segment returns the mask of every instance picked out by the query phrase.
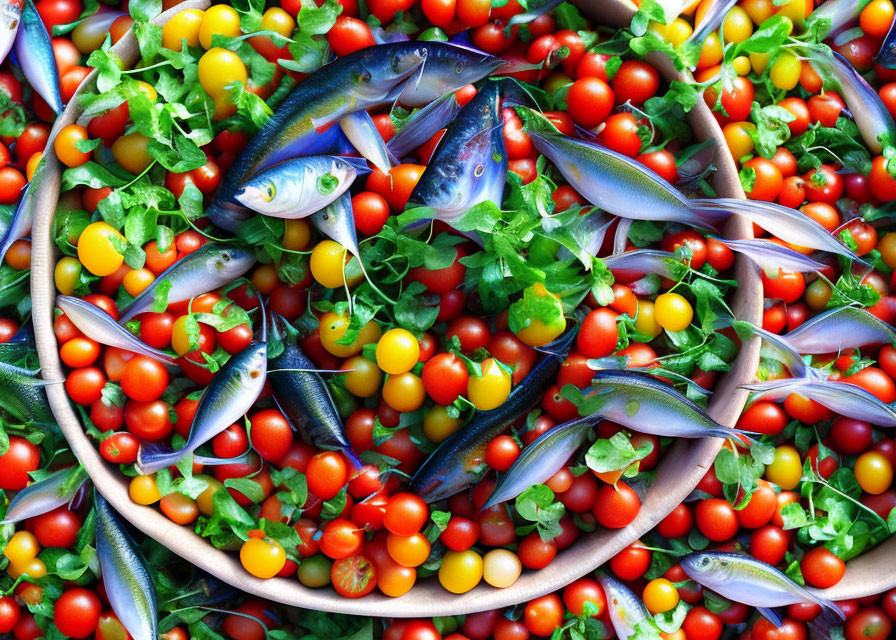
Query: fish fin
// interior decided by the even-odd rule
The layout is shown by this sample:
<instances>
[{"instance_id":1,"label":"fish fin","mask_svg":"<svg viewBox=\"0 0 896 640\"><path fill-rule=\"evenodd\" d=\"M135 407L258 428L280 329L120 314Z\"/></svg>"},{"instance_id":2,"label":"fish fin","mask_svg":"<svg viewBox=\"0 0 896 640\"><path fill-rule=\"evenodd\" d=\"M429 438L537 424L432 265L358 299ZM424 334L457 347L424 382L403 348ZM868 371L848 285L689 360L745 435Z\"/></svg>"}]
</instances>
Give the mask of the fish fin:
<instances>
[{"instance_id":1,"label":"fish fin","mask_svg":"<svg viewBox=\"0 0 896 640\"><path fill-rule=\"evenodd\" d=\"M194 455L193 460L195 462L207 466L218 466L232 464L245 463L251 459L250 455L252 452L251 447L248 451L241 455L228 458L221 458L208 456Z\"/></svg>"},{"instance_id":2,"label":"fish fin","mask_svg":"<svg viewBox=\"0 0 896 640\"><path fill-rule=\"evenodd\" d=\"M757 607L757 611L765 618L775 626L780 628L783 624L783 620L773 609L764 607Z\"/></svg>"},{"instance_id":3,"label":"fish fin","mask_svg":"<svg viewBox=\"0 0 896 640\"><path fill-rule=\"evenodd\" d=\"M336 156L341 160L353 166L358 173L370 173L371 171L367 159L361 157L351 156Z\"/></svg>"},{"instance_id":4,"label":"fish fin","mask_svg":"<svg viewBox=\"0 0 896 640\"><path fill-rule=\"evenodd\" d=\"M169 466L176 464L187 452L185 449L175 450L163 445L153 444L142 444L138 450L137 467L140 473L144 475L149 475Z\"/></svg>"},{"instance_id":5,"label":"fish fin","mask_svg":"<svg viewBox=\"0 0 896 640\"><path fill-rule=\"evenodd\" d=\"M495 73L498 75L505 75L527 71L532 71L541 70L545 67L542 63L534 64L518 62L506 62L501 65Z\"/></svg>"}]
</instances>

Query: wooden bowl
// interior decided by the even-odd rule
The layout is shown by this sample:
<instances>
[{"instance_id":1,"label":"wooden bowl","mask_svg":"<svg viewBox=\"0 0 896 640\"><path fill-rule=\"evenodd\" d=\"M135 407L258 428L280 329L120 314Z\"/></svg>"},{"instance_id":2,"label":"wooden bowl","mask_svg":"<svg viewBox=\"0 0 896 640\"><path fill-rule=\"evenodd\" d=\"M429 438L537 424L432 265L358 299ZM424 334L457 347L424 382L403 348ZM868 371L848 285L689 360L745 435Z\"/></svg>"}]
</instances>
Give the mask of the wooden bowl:
<instances>
[{"instance_id":1,"label":"wooden bowl","mask_svg":"<svg viewBox=\"0 0 896 640\"><path fill-rule=\"evenodd\" d=\"M551 592L596 569L657 524L689 494L710 467L721 445L720 439L680 440L662 457L656 479L644 497L641 510L635 521L622 530L600 530L583 536L542 571L524 573L512 587L500 590L483 583L463 596L447 593L434 578L420 581L408 594L394 599L377 593L355 600L342 598L330 589L315 590L304 587L294 578L257 579L241 567L237 554L216 549L189 528L175 524L155 508L140 506L129 500L128 481L114 466L105 462L85 432L61 384L48 386L48 398L60 427L101 494L136 527L198 567L247 592L289 605L326 611L384 617L425 617L461 614L514 605ZM55 295L53 272L57 257L50 233L60 185L61 166L50 149L47 154L47 185L40 195L33 230L32 290L34 322L43 377L57 381L64 377L52 324ZM733 425L740 414L747 396L738 386L752 379L758 364L759 342L753 339L744 345L730 372L719 381L708 411L721 424ZM744 198L735 165L730 158L720 128L704 103L700 100L688 117L697 138L716 140L716 189L722 196ZM756 323L761 323L762 288L756 267L739 257L734 272L739 284L732 306L738 317ZM627 26L635 8L621 1L581 0L581 7L604 25ZM130 34L115 46L125 65L133 65L138 58L135 40ZM724 231L727 238L751 237L752 226L735 216ZM183 8L207 6L207 0L188 0L158 17L161 24ZM668 80L684 79L665 58L652 59ZM81 112L75 99L57 122L56 128L75 121Z\"/></svg>"}]
</instances>

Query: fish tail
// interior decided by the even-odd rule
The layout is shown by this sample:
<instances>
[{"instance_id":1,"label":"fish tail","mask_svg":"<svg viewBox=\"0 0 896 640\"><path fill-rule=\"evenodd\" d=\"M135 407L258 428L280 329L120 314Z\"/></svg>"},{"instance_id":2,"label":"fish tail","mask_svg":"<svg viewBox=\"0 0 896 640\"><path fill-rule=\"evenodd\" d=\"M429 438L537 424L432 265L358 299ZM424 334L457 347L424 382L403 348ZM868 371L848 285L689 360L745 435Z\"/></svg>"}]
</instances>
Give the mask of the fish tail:
<instances>
[{"instance_id":1,"label":"fish tail","mask_svg":"<svg viewBox=\"0 0 896 640\"><path fill-rule=\"evenodd\" d=\"M733 212L726 208L706 207L701 205L705 202L703 199L691 199L691 208L694 215L714 229L718 229L720 225L728 219ZM713 204L716 199L705 199Z\"/></svg>"},{"instance_id":2,"label":"fish tail","mask_svg":"<svg viewBox=\"0 0 896 640\"><path fill-rule=\"evenodd\" d=\"M145 475L149 475L175 464L183 458L187 451L183 449L179 450L173 450L166 446L155 444L142 444L139 449L137 460L137 467L141 474Z\"/></svg>"}]
</instances>

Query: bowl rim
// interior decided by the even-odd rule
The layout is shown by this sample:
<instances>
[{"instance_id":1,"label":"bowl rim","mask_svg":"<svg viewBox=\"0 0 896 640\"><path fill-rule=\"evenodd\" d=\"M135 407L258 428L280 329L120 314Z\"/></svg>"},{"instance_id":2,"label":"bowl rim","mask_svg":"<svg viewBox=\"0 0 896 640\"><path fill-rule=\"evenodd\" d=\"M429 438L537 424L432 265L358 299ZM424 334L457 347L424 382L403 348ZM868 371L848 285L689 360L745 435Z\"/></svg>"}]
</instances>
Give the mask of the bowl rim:
<instances>
[{"instance_id":1,"label":"bowl rim","mask_svg":"<svg viewBox=\"0 0 896 640\"><path fill-rule=\"evenodd\" d=\"M717 439L676 442L662 459L655 481L645 495L638 518L622 530L600 530L583 536L542 571L524 573L513 586L499 590L483 583L465 594L455 595L443 590L434 577L418 582L409 593L394 599L376 592L359 599L345 599L330 589L309 589L293 578L258 579L242 569L237 553L217 549L190 529L170 521L153 506L140 506L130 500L126 478L102 458L85 431L61 384L47 385L49 403L64 435L101 494L139 530L153 538L190 563L248 593L289 605L337 613L386 617L427 617L464 614L515 605L557 590L590 573L655 526L690 493L711 466L723 442ZM44 185L35 200L31 285L35 334L43 378L50 380L64 379L53 327L55 247L52 240L53 219L58 202L62 167L51 148L45 154ZM719 381L708 411L713 418L729 427L736 423L748 394L738 386L753 379L759 361L759 340L754 338L744 343L730 371ZM701 99L687 117L698 138L715 140L717 172L713 183L722 196L745 199L736 167L727 150L720 126ZM739 284L732 305L737 317L760 324L762 312L762 287L757 268L739 255L734 272ZM627 26L636 8L626 0L575 0L575 4L604 24ZM93 71L55 123L53 132L77 120L81 113L77 96L96 82ZM113 49L128 67L138 60L136 39L130 31ZM676 71L667 57L654 53L649 59L668 80L688 81L689 73ZM210 0L187 0L160 14L153 22L160 26L185 9L206 9ZM724 230L727 237L752 237L752 225L735 215Z\"/></svg>"}]
</instances>

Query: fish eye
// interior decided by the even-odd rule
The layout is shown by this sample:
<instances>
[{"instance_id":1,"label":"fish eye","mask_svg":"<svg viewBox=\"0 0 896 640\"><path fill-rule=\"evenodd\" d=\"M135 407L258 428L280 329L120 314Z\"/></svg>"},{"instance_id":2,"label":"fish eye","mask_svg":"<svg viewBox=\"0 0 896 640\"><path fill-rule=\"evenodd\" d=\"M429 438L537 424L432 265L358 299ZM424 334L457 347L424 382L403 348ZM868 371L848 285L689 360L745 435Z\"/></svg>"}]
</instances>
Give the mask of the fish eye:
<instances>
[{"instance_id":1,"label":"fish eye","mask_svg":"<svg viewBox=\"0 0 896 640\"><path fill-rule=\"evenodd\" d=\"M225 263L231 261L231 255L228 253L223 253L222 255L222 259Z\"/></svg>"},{"instance_id":2,"label":"fish eye","mask_svg":"<svg viewBox=\"0 0 896 640\"><path fill-rule=\"evenodd\" d=\"M403 70L403 55L397 54L392 57L390 65L393 72L397 73L401 73Z\"/></svg>"},{"instance_id":3,"label":"fish eye","mask_svg":"<svg viewBox=\"0 0 896 640\"><path fill-rule=\"evenodd\" d=\"M250 378L255 379L259 377L260 375L260 371L256 369L252 369L249 373Z\"/></svg>"},{"instance_id":4,"label":"fish eye","mask_svg":"<svg viewBox=\"0 0 896 640\"><path fill-rule=\"evenodd\" d=\"M708 567L711 563L711 559L707 556L703 555L705 556L701 556L698 562L698 565L702 567Z\"/></svg>"},{"instance_id":5,"label":"fish eye","mask_svg":"<svg viewBox=\"0 0 896 640\"><path fill-rule=\"evenodd\" d=\"M464 61L457 61L455 65L455 70L456 74L461 74L463 71L465 66L463 62Z\"/></svg>"},{"instance_id":6,"label":"fish eye","mask_svg":"<svg viewBox=\"0 0 896 640\"><path fill-rule=\"evenodd\" d=\"M273 183L269 183L265 188L262 194L262 198L267 202L271 202L276 195L276 188Z\"/></svg>"},{"instance_id":7,"label":"fish eye","mask_svg":"<svg viewBox=\"0 0 896 640\"><path fill-rule=\"evenodd\" d=\"M475 166L474 172L474 176L476 177L480 177L483 175L484 171L484 166L482 164Z\"/></svg>"},{"instance_id":8,"label":"fish eye","mask_svg":"<svg viewBox=\"0 0 896 640\"><path fill-rule=\"evenodd\" d=\"M322 215L323 220L329 220L329 213L325 211Z\"/></svg>"}]
</instances>

